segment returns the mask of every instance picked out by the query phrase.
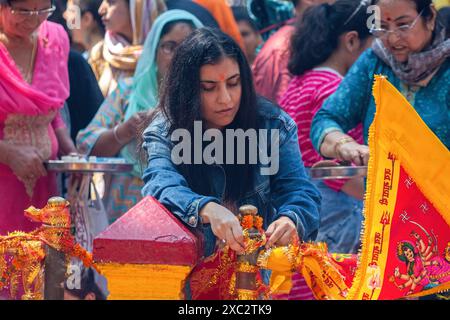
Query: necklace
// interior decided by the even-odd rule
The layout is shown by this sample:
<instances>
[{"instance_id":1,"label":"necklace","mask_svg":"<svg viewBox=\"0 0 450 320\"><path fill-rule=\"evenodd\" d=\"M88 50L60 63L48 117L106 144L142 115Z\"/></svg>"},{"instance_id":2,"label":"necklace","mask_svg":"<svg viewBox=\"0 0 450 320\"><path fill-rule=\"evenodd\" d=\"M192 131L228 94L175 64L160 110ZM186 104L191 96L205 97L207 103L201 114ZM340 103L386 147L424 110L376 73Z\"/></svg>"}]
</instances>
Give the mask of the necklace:
<instances>
[{"instance_id":1,"label":"necklace","mask_svg":"<svg viewBox=\"0 0 450 320\"><path fill-rule=\"evenodd\" d=\"M30 84L31 84L33 76L34 64L36 55L37 47L37 36L38 35L35 34L31 35L32 49L29 61L26 69L19 66L17 62L15 63L21 74L22 74L23 80ZM13 57L13 53L8 48L10 44L9 38L4 33L0 31L0 40L5 46L9 52L11 56L12 57Z\"/></svg>"},{"instance_id":2,"label":"necklace","mask_svg":"<svg viewBox=\"0 0 450 320\"><path fill-rule=\"evenodd\" d=\"M26 74L24 75L24 79L27 83L31 84L33 79L33 73L34 69L35 59L37 48L37 39L36 35L33 35L32 38L33 47L28 66Z\"/></svg>"}]
</instances>

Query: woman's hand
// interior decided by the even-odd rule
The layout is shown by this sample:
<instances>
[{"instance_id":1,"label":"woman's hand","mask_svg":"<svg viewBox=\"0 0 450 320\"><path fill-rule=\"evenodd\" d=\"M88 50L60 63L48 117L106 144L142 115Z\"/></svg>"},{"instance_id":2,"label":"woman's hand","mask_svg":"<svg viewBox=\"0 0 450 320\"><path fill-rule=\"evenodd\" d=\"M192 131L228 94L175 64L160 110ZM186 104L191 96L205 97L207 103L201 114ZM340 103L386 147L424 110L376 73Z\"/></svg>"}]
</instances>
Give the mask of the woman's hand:
<instances>
[{"instance_id":1,"label":"woman's hand","mask_svg":"<svg viewBox=\"0 0 450 320\"><path fill-rule=\"evenodd\" d=\"M224 241L235 251L239 254L244 254L244 243L243 230L237 217L230 211L224 207L214 202L208 202L200 212L200 216L202 217L204 223L210 223L211 225L212 231L217 238Z\"/></svg>"},{"instance_id":2,"label":"woman's hand","mask_svg":"<svg viewBox=\"0 0 450 320\"><path fill-rule=\"evenodd\" d=\"M369 156L369 150L368 146L361 145L354 141L350 141L342 144L336 144L335 151L337 160L349 161L359 166L364 166L368 164Z\"/></svg>"},{"instance_id":3,"label":"woman's hand","mask_svg":"<svg viewBox=\"0 0 450 320\"><path fill-rule=\"evenodd\" d=\"M334 158L343 161L348 161L352 162L357 165L367 165L369 158L369 150L368 146L361 145L355 141L352 137L339 131L332 131L326 135L320 147L320 153L323 157L330 158Z\"/></svg>"},{"instance_id":4,"label":"woman's hand","mask_svg":"<svg viewBox=\"0 0 450 320\"><path fill-rule=\"evenodd\" d=\"M69 134L69 133L65 127L64 127L56 130L55 129L55 134L58 141L58 144L59 148L58 153L60 156L73 155L77 155L78 153L76 148Z\"/></svg>"},{"instance_id":5,"label":"woman's hand","mask_svg":"<svg viewBox=\"0 0 450 320\"><path fill-rule=\"evenodd\" d=\"M119 124L100 135L92 149L89 155L101 157L116 157L122 148L133 140L138 138L153 115L154 109L149 111L141 112L136 113L128 120Z\"/></svg>"},{"instance_id":6,"label":"woman's hand","mask_svg":"<svg viewBox=\"0 0 450 320\"><path fill-rule=\"evenodd\" d=\"M140 133L143 129L143 125L151 118L153 114L153 110L148 111L137 112L130 118L125 122L120 125L117 129L117 134L120 139L127 142L127 143L135 138L137 138Z\"/></svg>"},{"instance_id":7,"label":"woman's hand","mask_svg":"<svg viewBox=\"0 0 450 320\"><path fill-rule=\"evenodd\" d=\"M283 216L271 223L268 228L266 232L268 239L266 245L266 249L270 248L273 245L281 246L285 246L289 244L293 238L298 236L296 227L294 223L290 218Z\"/></svg>"},{"instance_id":8,"label":"woman's hand","mask_svg":"<svg viewBox=\"0 0 450 320\"><path fill-rule=\"evenodd\" d=\"M20 145L9 145L8 150L7 159L6 157L7 164L12 170L19 180L23 181L32 180L37 180L39 177L48 175L43 163L44 159L40 152L36 147Z\"/></svg>"}]
</instances>

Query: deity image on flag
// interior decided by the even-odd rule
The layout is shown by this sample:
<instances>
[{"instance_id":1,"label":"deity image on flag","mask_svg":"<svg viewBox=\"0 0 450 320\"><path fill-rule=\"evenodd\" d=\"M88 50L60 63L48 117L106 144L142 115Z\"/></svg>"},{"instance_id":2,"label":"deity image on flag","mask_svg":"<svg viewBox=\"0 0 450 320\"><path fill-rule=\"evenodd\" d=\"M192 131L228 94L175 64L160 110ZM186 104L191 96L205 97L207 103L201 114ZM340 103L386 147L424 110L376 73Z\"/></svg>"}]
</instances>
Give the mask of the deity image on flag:
<instances>
[{"instance_id":1,"label":"deity image on flag","mask_svg":"<svg viewBox=\"0 0 450 320\"><path fill-rule=\"evenodd\" d=\"M413 294L418 287L422 287L426 290L450 281L450 263L445 260L445 251L439 252L436 237L433 238L425 229L421 229L427 234L427 239L426 244L419 234L414 231L410 233L411 237L415 238L415 243L411 241L407 240L399 242L397 246L398 256L399 260L403 262L404 266L397 266L394 270L394 276L389 279L392 282L401 290L405 288L409 288L408 294ZM396 278L403 280L402 284L398 284ZM405 269L402 273L401 269Z\"/></svg>"}]
</instances>

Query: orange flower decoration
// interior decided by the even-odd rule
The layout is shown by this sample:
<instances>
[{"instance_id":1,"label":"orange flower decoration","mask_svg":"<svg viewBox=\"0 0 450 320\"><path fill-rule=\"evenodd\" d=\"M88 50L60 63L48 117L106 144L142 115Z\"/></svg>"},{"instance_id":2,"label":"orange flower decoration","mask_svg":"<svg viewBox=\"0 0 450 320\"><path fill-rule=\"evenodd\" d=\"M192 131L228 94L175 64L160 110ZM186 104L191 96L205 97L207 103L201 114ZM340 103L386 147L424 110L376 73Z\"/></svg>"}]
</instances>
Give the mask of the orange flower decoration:
<instances>
[{"instance_id":1,"label":"orange flower decoration","mask_svg":"<svg viewBox=\"0 0 450 320\"><path fill-rule=\"evenodd\" d=\"M255 228L258 228L256 229L261 230L263 227L263 218L258 216L255 216L254 219L254 224Z\"/></svg>"},{"instance_id":2,"label":"orange flower decoration","mask_svg":"<svg viewBox=\"0 0 450 320\"><path fill-rule=\"evenodd\" d=\"M249 215L246 215L242 217L241 225L243 228L244 229L251 229L253 226L253 216Z\"/></svg>"}]
</instances>

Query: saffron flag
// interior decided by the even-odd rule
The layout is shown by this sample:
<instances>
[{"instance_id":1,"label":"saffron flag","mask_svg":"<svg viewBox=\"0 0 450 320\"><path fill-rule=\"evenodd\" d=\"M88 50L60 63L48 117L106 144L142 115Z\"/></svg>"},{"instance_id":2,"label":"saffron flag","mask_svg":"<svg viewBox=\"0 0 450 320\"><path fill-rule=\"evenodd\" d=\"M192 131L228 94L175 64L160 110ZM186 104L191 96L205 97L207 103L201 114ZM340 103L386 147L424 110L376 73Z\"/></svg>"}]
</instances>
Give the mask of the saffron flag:
<instances>
[{"instance_id":1,"label":"saffron flag","mask_svg":"<svg viewBox=\"0 0 450 320\"><path fill-rule=\"evenodd\" d=\"M355 278L347 298L368 300L385 299L398 299L407 296L422 296L449 290L450 284L450 152L427 126L408 102L385 77L377 76L373 91L377 107L375 118L369 130L369 144L370 152L364 213L365 217L365 228L362 241L363 245Z\"/></svg>"}]
</instances>

